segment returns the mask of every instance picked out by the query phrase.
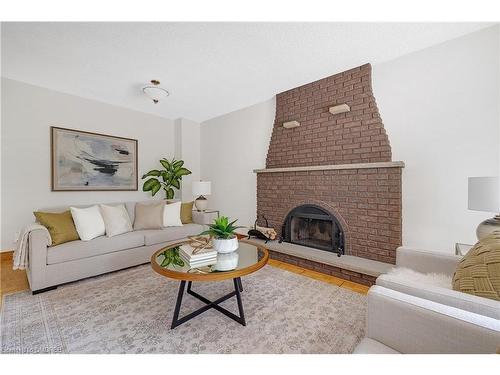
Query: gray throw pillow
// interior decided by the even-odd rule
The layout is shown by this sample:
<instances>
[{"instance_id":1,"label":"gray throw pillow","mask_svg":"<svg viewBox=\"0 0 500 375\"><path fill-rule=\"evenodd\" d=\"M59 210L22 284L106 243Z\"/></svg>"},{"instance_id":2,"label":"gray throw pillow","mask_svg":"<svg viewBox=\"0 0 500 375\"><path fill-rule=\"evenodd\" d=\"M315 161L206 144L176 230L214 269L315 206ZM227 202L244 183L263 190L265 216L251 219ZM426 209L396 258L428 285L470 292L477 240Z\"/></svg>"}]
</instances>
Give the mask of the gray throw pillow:
<instances>
[{"instance_id":1,"label":"gray throw pillow","mask_svg":"<svg viewBox=\"0 0 500 375\"><path fill-rule=\"evenodd\" d=\"M149 229L163 229L163 213L165 205L165 201L160 201L156 203L137 203L135 207L135 211L134 230Z\"/></svg>"}]
</instances>

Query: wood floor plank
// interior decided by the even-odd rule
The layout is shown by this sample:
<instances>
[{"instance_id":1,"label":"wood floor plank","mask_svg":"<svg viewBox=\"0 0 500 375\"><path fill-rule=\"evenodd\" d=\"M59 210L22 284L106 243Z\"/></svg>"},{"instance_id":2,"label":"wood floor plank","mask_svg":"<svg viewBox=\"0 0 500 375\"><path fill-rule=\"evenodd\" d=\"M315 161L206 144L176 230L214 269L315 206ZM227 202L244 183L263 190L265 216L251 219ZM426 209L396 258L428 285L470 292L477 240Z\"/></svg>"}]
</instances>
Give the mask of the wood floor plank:
<instances>
[{"instance_id":1,"label":"wood floor plank","mask_svg":"<svg viewBox=\"0 0 500 375\"><path fill-rule=\"evenodd\" d=\"M12 259L13 255L13 251L11 250L7 251L2 251L0 254L0 260L8 260Z\"/></svg>"},{"instance_id":2,"label":"wood floor plank","mask_svg":"<svg viewBox=\"0 0 500 375\"><path fill-rule=\"evenodd\" d=\"M349 281L346 280L341 286L343 288L344 288L363 294L367 294L370 287L365 285L360 284Z\"/></svg>"},{"instance_id":3,"label":"wood floor plank","mask_svg":"<svg viewBox=\"0 0 500 375\"><path fill-rule=\"evenodd\" d=\"M346 280L342 279L329 275L314 271L306 269L301 275L305 276L318 280L322 281L339 286L343 284Z\"/></svg>"},{"instance_id":4,"label":"wood floor plank","mask_svg":"<svg viewBox=\"0 0 500 375\"><path fill-rule=\"evenodd\" d=\"M276 262L279 262L276 267L286 270L293 273L302 274L305 270L304 268L290 264L279 261Z\"/></svg>"},{"instance_id":5,"label":"wood floor plank","mask_svg":"<svg viewBox=\"0 0 500 375\"><path fill-rule=\"evenodd\" d=\"M353 282L329 275L314 271L310 270L283 262L274 259L270 259L268 263L269 265L291 272L295 273L321 281L336 285L350 290L359 293L363 294L367 294L369 287L364 285Z\"/></svg>"},{"instance_id":6,"label":"wood floor plank","mask_svg":"<svg viewBox=\"0 0 500 375\"><path fill-rule=\"evenodd\" d=\"M0 305L3 295L4 295L26 290L29 289L29 286L25 270L13 270L12 267L13 263L12 256L12 252L8 253L2 253L0 259Z\"/></svg>"}]
</instances>

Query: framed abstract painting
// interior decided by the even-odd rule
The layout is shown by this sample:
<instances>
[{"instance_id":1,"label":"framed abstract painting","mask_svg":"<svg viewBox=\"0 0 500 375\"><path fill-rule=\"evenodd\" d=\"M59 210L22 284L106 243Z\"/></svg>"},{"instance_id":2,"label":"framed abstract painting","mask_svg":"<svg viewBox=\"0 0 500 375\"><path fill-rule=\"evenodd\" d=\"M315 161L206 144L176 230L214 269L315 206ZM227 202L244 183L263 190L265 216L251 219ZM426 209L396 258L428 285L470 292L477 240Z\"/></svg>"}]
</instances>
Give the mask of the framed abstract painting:
<instances>
[{"instance_id":1,"label":"framed abstract painting","mask_svg":"<svg viewBox=\"0 0 500 375\"><path fill-rule=\"evenodd\" d=\"M119 137L70 129L55 127L51 127L52 181L52 191L129 191L138 190L138 176L137 166L138 142L134 139Z\"/></svg>"}]
</instances>

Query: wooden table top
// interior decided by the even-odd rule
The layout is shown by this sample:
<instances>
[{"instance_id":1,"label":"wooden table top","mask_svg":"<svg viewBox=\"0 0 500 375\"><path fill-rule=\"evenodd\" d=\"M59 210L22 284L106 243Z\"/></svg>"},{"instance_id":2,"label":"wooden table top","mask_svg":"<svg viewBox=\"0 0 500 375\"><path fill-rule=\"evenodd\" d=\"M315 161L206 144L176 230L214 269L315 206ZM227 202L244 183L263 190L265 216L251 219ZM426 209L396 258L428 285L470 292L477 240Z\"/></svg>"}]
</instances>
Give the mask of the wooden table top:
<instances>
[{"instance_id":1,"label":"wooden table top","mask_svg":"<svg viewBox=\"0 0 500 375\"><path fill-rule=\"evenodd\" d=\"M220 271L212 270L208 267L191 268L186 264L183 266L170 265L166 267L160 266L159 258L163 252L188 243L190 241L182 241L160 249L153 254L151 258L151 263L153 270L159 274L172 279L188 281L217 281L241 277L255 272L263 267L267 264L269 257L268 251L263 247L254 245L244 241L240 241L240 247L234 252L237 252L239 259L237 268L229 271ZM226 254L219 254L218 256L223 256Z\"/></svg>"}]
</instances>

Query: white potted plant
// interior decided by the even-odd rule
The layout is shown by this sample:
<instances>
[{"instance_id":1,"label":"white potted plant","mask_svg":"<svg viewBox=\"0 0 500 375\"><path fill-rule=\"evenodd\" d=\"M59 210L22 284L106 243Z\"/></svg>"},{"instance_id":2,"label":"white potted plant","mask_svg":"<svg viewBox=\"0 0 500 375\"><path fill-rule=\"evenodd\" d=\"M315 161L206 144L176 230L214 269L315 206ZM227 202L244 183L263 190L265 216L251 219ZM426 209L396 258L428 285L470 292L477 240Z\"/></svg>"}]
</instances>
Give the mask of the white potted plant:
<instances>
[{"instance_id":1,"label":"white potted plant","mask_svg":"<svg viewBox=\"0 0 500 375\"><path fill-rule=\"evenodd\" d=\"M212 241L214 249L219 253L229 253L235 251L238 247L238 241L237 237L235 233L235 229L242 228L238 226L234 226L234 224L237 220L229 222L229 218L225 216L220 217L215 219L213 224L208 225L209 229L201 233L201 235L209 235L212 237Z\"/></svg>"}]
</instances>

